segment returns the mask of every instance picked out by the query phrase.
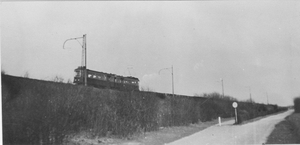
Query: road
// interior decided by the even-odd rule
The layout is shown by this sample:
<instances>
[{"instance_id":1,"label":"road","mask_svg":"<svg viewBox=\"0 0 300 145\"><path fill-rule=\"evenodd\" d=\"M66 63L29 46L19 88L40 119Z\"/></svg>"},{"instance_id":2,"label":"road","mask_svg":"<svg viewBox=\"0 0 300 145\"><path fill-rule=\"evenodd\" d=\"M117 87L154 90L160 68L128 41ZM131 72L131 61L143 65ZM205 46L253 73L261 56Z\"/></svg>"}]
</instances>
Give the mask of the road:
<instances>
[{"instance_id":1,"label":"road","mask_svg":"<svg viewBox=\"0 0 300 145\"><path fill-rule=\"evenodd\" d=\"M252 144L261 144L266 142L267 138L270 134L274 128L276 124L283 120L287 116L289 115L294 111L290 110L285 112L267 117L254 122L249 123L242 125L232 125L235 121L228 121L223 123L222 126L217 125L213 126L194 134L190 136L185 137L179 140L172 142L166 145L206 145L225 144L229 145Z\"/></svg>"}]
</instances>

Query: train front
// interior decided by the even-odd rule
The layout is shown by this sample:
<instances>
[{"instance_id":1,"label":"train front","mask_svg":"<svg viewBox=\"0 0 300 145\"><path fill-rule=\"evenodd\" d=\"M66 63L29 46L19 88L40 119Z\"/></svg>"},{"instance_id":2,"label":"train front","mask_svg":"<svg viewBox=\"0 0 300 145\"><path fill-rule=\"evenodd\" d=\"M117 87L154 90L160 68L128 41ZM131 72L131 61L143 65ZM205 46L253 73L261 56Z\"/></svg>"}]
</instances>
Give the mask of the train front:
<instances>
[{"instance_id":1,"label":"train front","mask_svg":"<svg viewBox=\"0 0 300 145\"><path fill-rule=\"evenodd\" d=\"M73 83L80 85L83 85L84 83L85 70L86 68L81 66L75 69L75 71L76 75L75 75Z\"/></svg>"}]
</instances>

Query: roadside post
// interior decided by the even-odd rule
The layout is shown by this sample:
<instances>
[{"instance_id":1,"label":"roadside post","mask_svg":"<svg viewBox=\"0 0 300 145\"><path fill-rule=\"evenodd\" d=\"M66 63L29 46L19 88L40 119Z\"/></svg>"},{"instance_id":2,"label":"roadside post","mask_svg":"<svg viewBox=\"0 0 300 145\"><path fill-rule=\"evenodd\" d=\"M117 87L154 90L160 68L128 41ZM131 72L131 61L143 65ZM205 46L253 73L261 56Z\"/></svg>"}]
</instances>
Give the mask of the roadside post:
<instances>
[{"instance_id":1,"label":"roadside post","mask_svg":"<svg viewBox=\"0 0 300 145\"><path fill-rule=\"evenodd\" d=\"M221 117L218 117L219 122L219 126L221 126Z\"/></svg>"},{"instance_id":2,"label":"roadside post","mask_svg":"<svg viewBox=\"0 0 300 145\"><path fill-rule=\"evenodd\" d=\"M235 123L237 123L238 122L237 117L237 109L236 109L238 106L237 102L233 102L233 104L232 105L235 110Z\"/></svg>"}]
</instances>

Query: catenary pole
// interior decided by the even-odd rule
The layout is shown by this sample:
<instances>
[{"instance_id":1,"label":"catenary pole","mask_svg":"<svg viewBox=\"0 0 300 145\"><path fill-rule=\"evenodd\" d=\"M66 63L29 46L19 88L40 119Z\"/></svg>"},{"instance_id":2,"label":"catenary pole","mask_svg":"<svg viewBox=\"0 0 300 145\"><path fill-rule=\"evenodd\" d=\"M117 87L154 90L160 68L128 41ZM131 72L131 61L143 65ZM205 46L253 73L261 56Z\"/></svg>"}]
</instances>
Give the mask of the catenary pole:
<instances>
[{"instance_id":1,"label":"catenary pole","mask_svg":"<svg viewBox=\"0 0 300 145\"><path fill-rule=\"evenodd\" d=\"M174 82L173 69L173 64L172 67L172 92L174 98Z\"/></svg>"},{"instance_id":2,"label":"catenary pole","mask_svg":"<svg viewBox=\"0 0 300 145\"><path fill-rule=\"evenodd\" d=\"M86 34L84 34L83 36L83 40L84 42L83 43L84 47L83 45L84 49L83 47L84 51L84 56L85 54L84 59L84 64L85 68L84 66L85 70L85 86L87 86L87 55L86 40Z\"/></svg>"},{"instance_id":3,"label":"catenary pole","mask_svg":"<svg viewBox=\"0 0 300 145\"><path fill-rule=\"evenodd\" d=\"M84 85L87 86L87 57L86 42L86 34L84 34L83 37L71 38L66 40L63 45L63 49L64 49L65 43L70 40L76 40L80 43L78 40L79 39L83 39L83 43L81 44L80 44L82 48L82 58L81 65L82 69L85 69L80 71L84 73L83 78L84 76L83 80L84 78Z\"/></svg>"},{"instance_id":4,"label":"catenary pole","mask_svg":"<svg viewBox=\"0 0 300 145\"><path fill-rule=\"evenodd\" d=\"M171 75L172 79L172 94L174 98L174 75L173 70L173 66L172 64L171 68L164 68L159 70L158 74L160 74L161 71L167 69L171 69L171 73L172 77Z\"/></svg>"},{"instance_id":5,"label":"catenary pole","mask_svg":"<svg viewBox=\"0 0 300 145\"><path fill-rule=\"evenodd\" d=\"M268 92L266 92L267 98L267 105L269 105L268 94Z\"/></svg>"},{"instance_id":6,"label":"catenary pole","mask_svg":"<svg viewBox=\"0 0 300 145\"><path fill-rule=\"evenodd\" d=\"M222 98L224 98L224 91L223 78L221 78L222 86Z\"/></svg>"}]
</instances>

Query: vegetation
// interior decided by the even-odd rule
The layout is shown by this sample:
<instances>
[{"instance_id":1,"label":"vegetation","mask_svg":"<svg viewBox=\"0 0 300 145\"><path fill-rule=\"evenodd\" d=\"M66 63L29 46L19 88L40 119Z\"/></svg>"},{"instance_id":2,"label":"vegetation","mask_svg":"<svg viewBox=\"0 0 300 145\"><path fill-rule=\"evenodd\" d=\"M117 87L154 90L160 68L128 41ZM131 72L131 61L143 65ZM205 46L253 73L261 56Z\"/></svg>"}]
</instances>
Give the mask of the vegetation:
<instances>
[{"instance_id":1,"label":"vegetation","mask_svg":"<svg viewBox=\"0 0 300 145\"><path fill-rule=\"evenodd\" d=\"M2 74L2 95L3 117L3 140L5 144L59 144L68 136L79 132L84 131L94 136L109 136L128 137L136 133L156 130L160 127L186 125L193 123L208 121L215 119L220 116L224 118L234 116L234 111L232 107L232 102L237 100L229 96L221 97L219 93L204 94L203 97L192 97L167 94L137 91L127 92L74 85L54 82L35 80L27 78L18 77L14 77ZM246 116L241 118L246 119L278 111L277 105L268 105L245 102L239 102L239 108L240 116Z\"/></svg>"},{"instance_id":2,"label":"vegetation","mask_svg":"<svg viewBox=\"0 0 300 145\"><path fill-rule=\"evenodd\" d=\"M300 113L294 113L289 116L285 118L285 119L275 126L275 128L272 132L268 138L267 143L268 144L300 144Z\"/></svg>"},{"instance_id":3,"label":"vegetation","mask_svg":"<svg viewBox=\"0 0 300 145\"><path fill-rule=\"evenodd\" d=\"M26 71L23 77L25 78L29 78L29 73L30 72Z\"/></svg>"},{"instance_id":4,"label":"vegetation","mask_svg":"<svg viewBox=\"0 0 300 145\"><path fill-rule=\"evenodd\" d=\"M6 74L5 70L1 69L1 74L4 74L2 75Z\"/></svg>"},{"instance_id":5,"label":"vegetation","mask_svg":"<svg viewBox=\"0 0 300 145\"><path fill-rule=\"evenodd\" d=\"M55 76L52 80L53 82L57 82L62 83L64 82L64 78L60 76Z\"/></svg>"},{"instance_id":6,"label":"vegetation","mask_svg":"<svg viewBox=\"0 0 300 145\"><path fill-rule=\"evenodd\" d=\"M142 87L141 86L140 91L149 92L154 92L154 90L148 87Z\"/></svg>"},{"instance_id":7,"label":"vegetation","mask_svg":"<svg viewBox=\"0 0 300 145\"><path fill-rule=\"evenodd\" d=\"M294 110L295 112L287 117L285 119L275 126L275 128L268 138L267 143L270 144L299 144L300 142L300 97L296 97L295 99L294 97Z\"/></svg>"}]
</instances>

